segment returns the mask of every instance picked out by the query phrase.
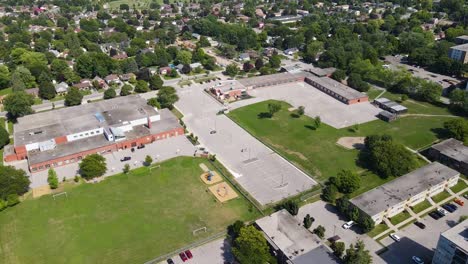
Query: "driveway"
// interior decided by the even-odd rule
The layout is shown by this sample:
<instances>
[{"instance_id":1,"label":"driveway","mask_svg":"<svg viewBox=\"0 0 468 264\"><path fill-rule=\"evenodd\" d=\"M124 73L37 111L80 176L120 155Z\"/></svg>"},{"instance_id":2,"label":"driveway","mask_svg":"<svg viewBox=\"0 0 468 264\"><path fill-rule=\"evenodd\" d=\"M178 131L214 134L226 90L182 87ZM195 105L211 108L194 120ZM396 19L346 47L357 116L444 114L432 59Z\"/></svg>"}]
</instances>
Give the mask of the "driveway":
<instances>
[{"instance_id":1,"label":"driveway","mask_svg":"<svg viewBox=\"0 0 468 264\"><path fill-rule=\"evenodd\" d=\"M279 201L309 189L317 183L308 176L248 133L224 115L216 114L224 107L203 90L213 84L207 84L195 84L189 87L177 89L180 99L175 105L184 115L183 119L189 130L199 137L200 144L216 155L218 159L228 168L242 187L262 205Z\"/></svg>"},{"instance_id":2,"label":"driveway","mask_svg":"<svg viewBox=\"0 0 468 264\"><path fill-rule=\"evenodd\" d=\"M196 148L191 144L185 136L177 136L145 145L145 148L141 149L137 149L132 153L130 149L122 150L110 153L105 155L108 170L104 176L110 176L121 172L126 163L130 164L132 169L143 166L143 163L146 155L150 155L153 159L154 163L159 162L179 156L193 156ZM74 178L78 173L79 168L78 163L74 163L55 168L59 179L62 180L63 178L70 179ZM31 182L30 188L34 188L47 185L47 175L48 171L44 170L33 174L30 178ZM120 159L127 156L131 157L130 162L121 162Z\"/></svg>"}]
</instances>

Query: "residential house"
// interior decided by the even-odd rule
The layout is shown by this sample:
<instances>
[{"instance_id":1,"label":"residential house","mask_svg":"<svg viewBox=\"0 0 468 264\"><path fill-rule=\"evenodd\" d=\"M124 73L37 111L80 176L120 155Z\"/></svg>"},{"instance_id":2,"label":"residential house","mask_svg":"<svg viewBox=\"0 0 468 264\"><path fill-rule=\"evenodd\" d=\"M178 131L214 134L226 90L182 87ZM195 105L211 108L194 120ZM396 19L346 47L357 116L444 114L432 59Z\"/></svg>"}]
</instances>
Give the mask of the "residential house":
<instances>
[{"instance_id":1,"label":"residential house","mask_svg":"<svg viewBox=\"0 0 468 264\"><path fill-rule=\"evenodd\" d=\"M159 68L159 74L164 75L169 74L171 71L172 70L171 67L163 67Z\"/></svg>"},{"instance_id":2,"label":"residential house","mask_svg":"<svg viewBox=\"0 0 468 264\"><path fill-rule=\"evenodd\" d=\"M119 76L115 74L111 74L109 75L104 78L107 84L109 85L113 83L117 83L117 84L121 83Z\"/></svg>"},{"instance_id":3,"label":"residential house","mask_svg":"<svg viewBox=\"0 0 468 264\"><path fill-rule=\"evenodd\" d=\"M296 48L291 48L284 50L284 54L287 55L291 56L292 55L297 52L298 52L298 49Z\"/></svg>"},{"instance_id":4,"label":"residential house","mask_svg":"<svg viewBox=\"0 0 468 264\"><path fill-rule=\"evenodd\" d=\"M69 88L69 85L67 83L63 82L59 83L55 85L55 90L57 94L62 95L67 93Z\"/></svg>"},{"instance_id":5,"label":"residential house","mask_svg":"<svg viewBox=\"0 0 468 264\"><path fill-rule=\"evenodd\" d=\"M239 56L239 61L249 61L250 59L250 55L247 53L241 53Z\"/></svg>"},{"instance_id":6,"label":"residential house","mask_svg":"<svg viewBox=\"0 0 468 264\"><path fill-rule=\"evenodd\" d=\"M120 80L124 82L126 82L132 79L132 78L136 78L136 75L133 73L128 73L120 75Z\"/></svg>"}]
</instances>

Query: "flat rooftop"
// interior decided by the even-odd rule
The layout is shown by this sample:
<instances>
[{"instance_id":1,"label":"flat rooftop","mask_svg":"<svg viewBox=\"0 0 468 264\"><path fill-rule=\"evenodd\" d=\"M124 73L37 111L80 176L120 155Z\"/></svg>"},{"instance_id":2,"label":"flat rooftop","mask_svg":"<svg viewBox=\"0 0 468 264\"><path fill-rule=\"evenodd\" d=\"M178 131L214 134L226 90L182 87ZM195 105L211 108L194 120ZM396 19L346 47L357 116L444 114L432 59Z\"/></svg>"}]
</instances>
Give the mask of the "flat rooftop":
<instances>
[{"instance_id":1,"label":"flat rooftop","mask_svg":"<svg viewBox=\"0 0 468 264\"><path fill-rule=\"evenodd\" d=\"M437 150L444 155L449 157L457 161L462 162L468 163L468 147L465 146L462 142L455 139L451 138L434 145L430 148Z\"/></svg>"},{"instance_id":2,"label":"flat rooftop","mask_svg":"<svg viewBox=\"0 0 468 264\"><path fill-rule=\"evenodd\" d=\"M256 221L256 223L277 247L286 255L291 259L306 253L320 246L320 240L309 231L304 228L302 224L297 221L290 213L284 209Z\"/></svg>"},{"instance_id":3,"label":"flat rooftop","mask_svg":"<svg viewBox=\"0 0 468 264\"><path fill-rule=\"evenodd\" d=\"M300 74L305 76L303 77L310 79L315 82L319 84L329 90L349 100L358 99L365 97L367 97L367 95L349 87L335 80L328 77L318 77L308 72L304 72Z\"/></svg>"},{"instance_id":4,"label":"flat rooftop","mask_svg":"<svg viewBox=\"0 0 468 264\"><path fill-rule=\"evenodd\" d=\"M298 257L293 260L293 264L339 264L341 263L335 255L323 245L320 246Z\"/></svg>"},{"instance_id":5,"label":"flat rooftop","mask_svg":"<svg viewBox=\"0 0 468 264\"><path fill-rule=\"evenodd\" d=\"M437 162L432 163L424 166L387 183L360 195L350 200L355 205L370 216L373 216L391 207L404 201L413 196L418 194L431 187L451 178L458 176L458 172L448 167Z\"/></svg>"},{"instance_id":6,"label":"flat rooftop","mask_svg":"<svg viewBox=\"0 0 468 264\"><path fill-rule=\"evenodd\" d=\"M43 151L36 150L28 152L28 160L30 165L31 165L78 153L114 144L117 142L107 140L103 134L98 135L78 140L56 145L54 149ZM132 130L125 133L125 139L128 140L139 138L149 135L156 134L176 128L181 126L172 112L167 109L160 109L161 120L153 122L151 128L149 128L145 125L135 126Z\"/></svg>"},{"instance_id":7,"label":"flat rooftop","mask_svg":"<svg viewBox=\"0 0 468 264\"><path fill-rule=\"evenodd\" d=\"M236 80L230 80L228 81L218 82L213 88L222 92L223 93L230 92L228 91L235 90L240 90L245 89L245 86L240 83Z\"/></svg>"},{"instance_id":8,"label":"flat rooftop","mask_svg":"<svg viewBox=\"0 0 468 264\"><path fill-rule=\"evenodd\" d=\"M297 80L299 78L297 76L288 72L283 72L285 73L280 73L268 75L259 76L255 77L240 79L238 80L240 84L244 85L245 87L249 87L251 86L255 88L257 86L273 85L286 82L293 81Z\"/></svg>"},{"instance_id":9,"label":"flat rooftop","mask_svg":"<svg viewBox=\"0 0 468 264\"><path fill-rule=\"evenodd\" d=\"M468 252L468 220L464 220L464 221L458 224L452 228L442 233L441 235L450 241L454 244L457 245L458 248L462 249L466 252Z\"/></svg>"},{"instance_id":10,"label":"flat rooftop","mask_svg":"<svg viewBox=\"0 0 468 264\"><path fill-rule=\"evenodd\" d=\"M51 111L37 113L19 118L17 123L14 126L14 142L15 146L20 146L44 141L100 127L118 126L127 121L131 121L151 116L157 115L158 111L147 104L146 100L137 95L132 95L76 106L63 108ZM96 115L99 115L100 121Z\"/></svg>"},{"instance_id":11,"label":"flat rooftop","mask_svg":"<svg viewBox=\"0 0 468 264\"><path fill-rule=\"evenodd\" d=\"M454 49L468 52L468 42L467 44L463 44L451 47L451 49Z\"/></svg>"}]
</instances>

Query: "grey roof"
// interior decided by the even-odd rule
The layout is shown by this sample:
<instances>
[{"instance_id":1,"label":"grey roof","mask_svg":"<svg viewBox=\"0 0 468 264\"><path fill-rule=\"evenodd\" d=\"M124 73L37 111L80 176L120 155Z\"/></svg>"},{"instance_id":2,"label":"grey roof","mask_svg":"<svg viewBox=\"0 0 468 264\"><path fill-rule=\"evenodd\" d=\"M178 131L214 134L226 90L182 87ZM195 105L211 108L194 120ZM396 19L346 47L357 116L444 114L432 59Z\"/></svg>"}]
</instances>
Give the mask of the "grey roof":
<instances>
[{"instance_id":1,"label":"grey roof","mask_svg":"<svg viewBox=\"0 0 468 264\"><path fill-rule=\"evenodd\" d=\"M379 115L390 119L391 119L395 117L395 114L391 113L387 111L383 111L379 112Z\"/></svg>"},{"instance_id":2,"label":"grey roof","mask_svg":"<svg viewBox=\"0 0 468 264\"><path fill-rule=\"evenodd\" d=\"M464 35L456 37L456 39L467 40L468 42L468 35Z\"/></svg>"},{"instance_id":3,"label":"grey roof","mask_svg":"<svg viewBox=\"0 0 468 264\"><path fill-rule=\"evenodd\" d=\"M468 252L468 220L464 220L464 221L458 224L452 228L442 233L441 235L450 241L458 247L462 249L466 252Z\"/></svg>"},{"instance_id":4,"label":"grey roof","mask_svg":"<svg viewBox=\"0 0 468 264\"><path fill-rule=\"evenodd\" d=\"M257 86L263 86L268 83L274 85L274 83L283 83L285 82L297 80L298 78L297 76L287 72L283 73L280 73L260 76L242 79L237 80L241 83L241 84L247 87L252 86L255 88Z\"/></svg>"},{"instance_id":5,"label":"grey roof","mask_svg":"<svg viewBox=\"0 0 468 264\"><path fill-rule=\"evenodd\" d=\"M409 198L422 192L427 189L451 178L458 176L458 172L448 167L437 162L432 163L413 171L387 183L360 195L349 201L359 208L370 216L373 216Z\"/></svg>"},{"instance_id":6,"label":"grey roof","mask_svg":"<svg viewBox=\"0 0 468 264\"><path fill-rule=\"evenodd\" d=\"M119 125L126 121L130 121L157 114L157 110L147 104L146 100L137 95L122 97L76 106L63 108L52 111L43 112L18 118L18 122L14 125L14 140L15 146L20 146L32 143L40 142L96 128L117 125ZM101 113L106 122L100 122L94 114Z\"/></svg>"},{"instance_id":7,"label":"grey roof","mask_svg":"<svg viewBox=\"0 0 468 264\"><path fill-rule=\"evenodd\" d=\"M107 140L103 134L61 144L57 144L54 149L43 151L31 151L28 155L29 164L31 165L58 158L63 157L84 151L90 150L109 145L115 144L115 142ZM161 109L160 112L161 120L153 122L150 129L144 125L136 126L130 131L124 133L127 140L140 138L146 135L156 134L180 127L180 125L176 117L168 109Z\"/></svg>"},{"instance_id":8,"label":"grey roof","mask_svg":"<svg viewBox=\"0 0 468 264\"><path fill-rule=\"evenodd\" d=\"M451 138L434 145L430 148L437 150L444 155L449 157L460 162L463 162L468 163L468 147L465 146L462 142L455 139Z\"/></svg>"},{"instance_id":9,"label":"grey roof","mask_svg":"<svg viewBox=\"0 0 468 264\"><path fill-rule=\"evenodd\" d=\"M63 82L59 83L55 85L55 89L57 93L62 93L67 92L69 87L67 83Z\"/></svg>"},{"instance_id":10,"label":"grey roof","mask_svg":"<svg viewBox=\"0 0 468 264\"><path fill-rule=\"evenodd\" d=\"M466 44L464 44L451 47L451 49L454 49L463 51L468 52L468 43Z\"/></svg>"},{"instance_id":11,"label":"grey roof","mask_svg":"<svg viewBox=\"0 0 468 264\"><path fill-rule=\"evenodd\" d=\"M322 245L298 257L293 260L293 264L337 264L341 263L329 249Z\"/></svg>"},{"instance_id":12,"label":"grey roof","mask_svg":"<svg viewBox=\"0 0 468 264\"><path fill-rule=\"evenodd\" d=\"M328 89L330 91L334 92L334 93L339 95L348 100L358 99L361 98L366 97L368 96L343 84L330 78L326 77L318 77L308 72L307 72L300 73L306 76L304 77L310 79L313 81Z\"/></svg>"}]
</instances>

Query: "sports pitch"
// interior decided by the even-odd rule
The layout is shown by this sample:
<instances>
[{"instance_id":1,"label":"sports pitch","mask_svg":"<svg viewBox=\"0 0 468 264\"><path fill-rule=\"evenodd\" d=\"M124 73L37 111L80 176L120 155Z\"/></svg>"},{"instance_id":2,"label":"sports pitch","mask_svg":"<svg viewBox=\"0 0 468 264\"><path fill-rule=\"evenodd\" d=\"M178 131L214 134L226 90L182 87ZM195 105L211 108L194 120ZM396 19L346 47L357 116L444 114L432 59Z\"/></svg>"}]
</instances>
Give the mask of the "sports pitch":
<instances>
[{"instance_id":1,"label":"sports pitch","mask_svg":"<svg viewBox=\"0 0 468 264\"><path fill-rule=\"evenodd\" d=\"M172 159L161 164L160 168L153 168L150 173L147 168L137 169L130 174L113 176L98 184L84 184L67 189L67 196L57 197L55 201L50 195L33 200L28 200L15 207L0 212L0 263L142 263L201 239L222 231L236 220L251 220L259 215L242 196L222 204L209 191L199 177L202 171L198 164L203 162L211 168L205 159L184 157ZM195 237L191 231L207 226L207 233L199 232Z\"/></svg>"}]
</instances>

